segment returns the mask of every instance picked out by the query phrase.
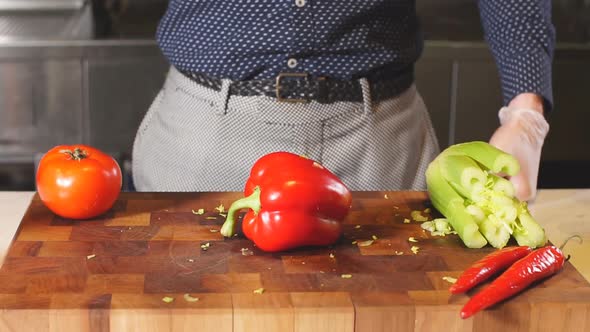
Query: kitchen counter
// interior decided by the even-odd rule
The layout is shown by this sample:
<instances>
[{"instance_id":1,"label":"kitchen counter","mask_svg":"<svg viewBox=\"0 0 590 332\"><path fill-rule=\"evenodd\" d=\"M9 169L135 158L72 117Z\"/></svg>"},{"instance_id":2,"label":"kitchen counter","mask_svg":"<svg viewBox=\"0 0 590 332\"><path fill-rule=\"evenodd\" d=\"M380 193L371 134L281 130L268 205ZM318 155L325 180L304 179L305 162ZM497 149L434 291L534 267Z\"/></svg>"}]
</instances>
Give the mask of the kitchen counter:
<instances>
[{"instance_id":1,"label":"kitchen counter","mask_svg":"<svg viewBox=\"0 0 590 332\"><path fill-rule=\"evenodd\" d=\"M259 329L290 331L316 330L331 331L380 331L391 330L438 331L442 325L453 331L495 331L519 326L525 330L537 330L542 326L552 330L586 328L590 299L590 265L584 254L590 253L590 245L570 241L565 252L573 257L560 273L510 300L468 320L460 320L457 312L473 293L450 295L445 277L457 277L471 262L494 250L488 247L477 250L465 249L456 236L434 237L423 231L417 223L404 223L411 211L429 207L426 194L418 192L356 192L351 213L343 226L343 239L333 246L278 253L264 253L243 237L224 239L218 232L223 220L215 210L220 204L227 207L241 195L237 193L124 193L109 213L92 221L74 222L53 216L32 192L0 193L1 225L0 251L7 253L0 274L0 329L11 331L51 331L74 325L80 331L154 330L183 330L195 328L216 331L249 331ZM585 220L590 202L590 190L542 190L531 208L533 214L546 228L549 239L557 245L574 233L585 238L590 234L590 224ZM21 219L22 223L15 243L10 244ZM371 238L376 239L370 246L356 244ZM197 215L190 211L205 207L205 215ZM198 301L187 301L186 294L197 297ZM173 302L163 302L167 296Z\"/></svg>"},{"instance_id":2,"label":"kitchen counter","mask_svg":"<svg viewBox=\"0 0 590 332\"><path fill-rule=\"evenodd\" d=\"M22 218L35 192L0 192L0 258L0 262L3 262L4 258Z\"/></svg>"},{"instance_id":3,"label":"kitchen counter","mask_svg":"<svg viewBox=\"0 0 590 332\"><path fill-rule=\"evenodd\" d=\"M545 228L550 241L557 245L561 245L565 239L573 235L579 235L584 240L581 244L575 239L570 242L564 250L566 253L571 255L570 261L587 280L590 280L590 259L588 259L590 252L590 190L586 189L568 190L563 190L554 189L540 191L535 203L530 205L532 214Z\"/></svg>"}]
</instances>

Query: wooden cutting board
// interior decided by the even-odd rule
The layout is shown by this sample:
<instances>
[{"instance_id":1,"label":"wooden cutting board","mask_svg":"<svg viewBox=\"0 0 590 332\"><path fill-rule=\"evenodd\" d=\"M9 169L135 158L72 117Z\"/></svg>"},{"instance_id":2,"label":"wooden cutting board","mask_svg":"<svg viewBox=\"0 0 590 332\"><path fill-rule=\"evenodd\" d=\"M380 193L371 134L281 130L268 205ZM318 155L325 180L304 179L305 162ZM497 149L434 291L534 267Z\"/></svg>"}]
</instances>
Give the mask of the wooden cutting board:
<instances>
[{"instance_id":1,"label":"wooden cutting board","mask_svg":"<svg viewBox=\"0 0 590 332\"><path fill-rule=\"evenodd\" d=\"M412 210L424 210L430 205L424 192L357 192L341 241L329 248L307 248L280 253L263 253L242 235L224 240L218 231L225 218L215 208L228 208L232 201L240 197L240 193L123 193L111 211L102 217L86 221L71 221L54 216L36 196L25 214L0 272L0 331L261 331L485 331L590 330L590 285L568 262L559 274L507 301L466 320L459 319L459 311L470 295L451 295L447 290L450 285L443 277L457 277L464 268L494 249L487 248L477 250L464 248L457 236L433 237L421 229L418 222L403 223ZM372 246L360 247L357 243L377 237ZM192 302L185 300L184 293L200 300ZM416 255L409 249L413 246L420 247ZM163 297L174 298L171 303L162 302ZM203 215L192 213L204 208ZM264 287L262 295L253 292ZM408 242L412 236L419 242ZM207 251L200 248L209 243Z\"/></svg>"}]
</instances>

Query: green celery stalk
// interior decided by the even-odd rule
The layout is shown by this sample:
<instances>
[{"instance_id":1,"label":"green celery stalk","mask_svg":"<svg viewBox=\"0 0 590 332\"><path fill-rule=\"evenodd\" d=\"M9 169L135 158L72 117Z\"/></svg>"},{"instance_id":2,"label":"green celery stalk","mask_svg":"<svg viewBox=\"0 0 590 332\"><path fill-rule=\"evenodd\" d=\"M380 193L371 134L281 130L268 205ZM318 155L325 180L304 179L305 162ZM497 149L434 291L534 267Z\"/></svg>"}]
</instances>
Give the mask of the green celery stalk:
<instances>
[{"instance_id":1,"label":"green celery stalk","mask_svg":"<svg viewBox=\"0 0 590 332\"><path fill-rule=\"evenodd\" d=\"M482 165L486 170L490 170L493 173L498 174L502 173L511 176L515 175L520 171L520 166L517 160L511 155L483 141L475 141L471 142L461 143L450 146L441 153L444 154L454 154L467 155Z\"/></svg>"},{"instance_id":2,"label":"green celery stalk","mask_svg":"<svg viewBox=\"0 0 590 332\"><path fill-rule=\"evenodd\" d=\"M546 235L544 230L534 219L530 214L530 213L526 207L520 211L517 221L521 227L514 228L513 236L516 240L519 245L524 246L528 246L533 248L540 247L546 244L547 240Z\"/></svg>"},{"instance_id":3,"label":"green celery stalk","mask_svg":"<svg viewBox=\"0 0 590 332\"><path fill-rule=\"evenodd\" d=\"M473 199L474 195L484 189L487 179L486 172L484 172L474 160L465 155L444 155L444 154L439 157L440 169L443 176L459 194L466 198Z\"/></svg>"},{"instance_id":4,"label":"green celery stalk","mask_svg":"<svg viewBox=\"0 0 590 332\"><path fill-rule=\"evenodd\" d=\"M535 247L544 245L547 240L543 228L533 219L524 202L520 202L515 196L515 189L511 182L497 175L516 175L520 169L518 162L513 156L502 151L485 142L477 141L452 145L445 150L429 165L426 174L428 190L433 204L448 220L453 229L457 232L467 247L474 248L482 247L487 243L497 248L504 247L512 235L520 245Z\"/></svg>"},{"instance_id":5,"label":"green celery stalk","mask_svg":"<svg viewBox=\"0 0 590 332\"><path fill-rule=\"evenodd\" d=\"M471 215L475 218L474 219L478 225L482 222L487 218L483 210L478 206L474 204L473 204L466 206L466 211Z\"/></svg>"},{"instance_id":6,"label":"green celery stalk","mask_svg":"<svg viewBox=\"0 0 590 332\"><path fill-rule=\"evenodd\" d=\"M434 207L446 217L453 228L468 248L481 248L487 244L486 240L479 231L478 226L471 215L467 213L463 199L452 187L441 174L439 160L434 159L428 167L426 173L426 178L429 195Z\"/></svg>"},{"instance_id":7,"label":"green celery stalk","mask_svg":"<svg viewBox=\"0 0 590 332\"><path fill-rule=\"evenodd\" d=\"M490 205L490 213L495 215L504 220L508 222L513 222L516 220L518 213L518 202L500 192L496 192L494 191L489 201Z\"/></svg>"},{"instance_id":8,"label":"green celery stalk","mask_svg":"<svg viewBox=\"0 0 590 332\"><path fill-rule=\"evenodd\" d=\"M488 178L490 181L490 185L491 183L490 189L497 192L501 192L505 194L506 196L511 197L511 198L515 196L515 190L513 184L508 180L502 177L492 174L488 174Z\"/></svg>"},{"instance_id":9,"label":"green celery stalk","mask_svg":"<svg viewBox=\"0 0 590 332\"><path fill-rule=\"evenodd\" d=\"M462 202L454 201L449 203L449 215L447 218L452 227L458 234L468 248L481 248L487 244L485 237L481 233L477 224L469 213L465 209L465 207Z\"/></svg>"},{"instance_id":10,"label":"green celery stalk","mask_svg":"<svg viewBox=\"0 0 590 332\"><path fill-rule=\"evenodd\" d=\"M493 215L489 215L488 218L479 224L479 228L482 233L486 239L493 247L498 249L502 248L506 245L510 238L512 231L509 227L495 216Z\"/></svg>"},{"instance_id":11,"label":"green celery stalk","mask_svg":"<svg viewBox=\"0 0 590 332\"><path fill-rule=\"evenodd\" d=\"M470 206L470 211L476 212L479 208L486 219L478 223L480 230L489 243L496 248L503 248L509 240L513 230L516 226L517 209L513 199L507 196L503 192L486 189L482 194L480 199Z\"/></svg>"}]
</instances>

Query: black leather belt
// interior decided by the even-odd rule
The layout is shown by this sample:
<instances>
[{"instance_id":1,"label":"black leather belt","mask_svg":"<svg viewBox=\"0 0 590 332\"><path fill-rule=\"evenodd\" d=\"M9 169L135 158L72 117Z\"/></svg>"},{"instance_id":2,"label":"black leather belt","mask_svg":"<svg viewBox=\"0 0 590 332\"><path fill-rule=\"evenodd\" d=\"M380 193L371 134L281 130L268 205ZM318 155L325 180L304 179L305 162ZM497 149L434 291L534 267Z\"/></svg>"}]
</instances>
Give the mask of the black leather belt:
<instances>
[{"instance_id":1,"label":"black leather belt","mask_svg":"<svg viewBox=\"0 0 590 332\"><path fill-rule=\"evenodd\" d=\"M296 103L315 101L322 103L331 103L339 101L354 101L359 102L363 101L363 95L360 80L340 80L322 77L313 77L305 73L281 73L274 79L263 79L239 81L232 81L229 88L230 95L247 96L266 96L276 98L278 101ZM413 82L413 70L406 70L398 75L393 75L394 79L375 82L369 80L371 97L372 101L380 101L398 95L407 89ZM217 91L221 91L222 80L210 77L205 74L181 71L186 76L198 84Z\"/></svg>"}]
</instances>

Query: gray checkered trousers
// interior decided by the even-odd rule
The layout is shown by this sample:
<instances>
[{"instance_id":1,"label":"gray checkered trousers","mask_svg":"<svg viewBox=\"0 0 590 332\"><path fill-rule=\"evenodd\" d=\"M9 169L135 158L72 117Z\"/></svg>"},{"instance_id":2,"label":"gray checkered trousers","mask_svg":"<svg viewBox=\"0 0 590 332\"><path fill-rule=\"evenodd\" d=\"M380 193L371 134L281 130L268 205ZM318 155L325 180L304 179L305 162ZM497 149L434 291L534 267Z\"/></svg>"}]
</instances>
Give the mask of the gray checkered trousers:
<instances>
[{"instance_id":1,"label":"gray checkered trousers","mask_svg":"<svg viewBox=\"0 0 590 332\"><path fill-rule=\"evenodd\" d=\"M240 96L228 94L230 80L223 80L221 91L213 90L198 84L171 67L164 85L141 122L134 143L132 159L134 183L138 191L242 191L253 163L263 155L276 151L288 151L306 156L318 162L337 175L353 191L377 190L425 190L425 171L428 164L440 151L428 112L414 85L399 95L376 103L372 102L370 87L366 79L360 79L363 95L362 102L304 103L287 103L268 96Z\"/></svg>"}]
</instances>

